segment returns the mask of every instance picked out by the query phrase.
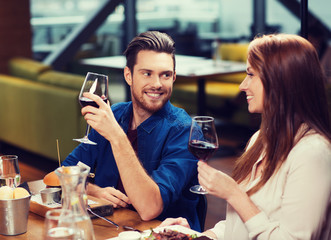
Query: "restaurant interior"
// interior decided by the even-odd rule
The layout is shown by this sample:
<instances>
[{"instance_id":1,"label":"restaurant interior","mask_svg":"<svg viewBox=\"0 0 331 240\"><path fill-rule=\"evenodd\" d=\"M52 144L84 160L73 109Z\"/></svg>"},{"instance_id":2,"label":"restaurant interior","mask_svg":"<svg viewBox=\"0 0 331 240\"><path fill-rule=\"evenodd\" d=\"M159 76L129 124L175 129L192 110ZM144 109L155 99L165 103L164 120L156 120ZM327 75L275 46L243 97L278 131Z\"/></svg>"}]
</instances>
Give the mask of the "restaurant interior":
<instances>
[{"instance_id":1,"label":"restaurant interior","mask_svg":"<svg viewBox=\"0 0 331 240\"><path fill-rule=\"evenodd\" d=\"M86 72L98 72L109 76L109 99L112 104L130 100L129 90L123 79L122 65L115 62L112 66L107 64L107 59L121 55L129 42L136 34L149 30L156 30L168 33L176 42L176 54L184 57L177 61L178 77L174 85L171 101L174 105L184 108L191 116L200 115L214 116L220 144L219 149L208 163L230 175L237 157L242 153L249 138L259 127L260 115L247 113L247 104L239 90L239 84L245 77L245 66L247 45L256 35L281 32L301 35L307 38L312 28L319 29L327 43L331 43L331 1L327 0L314 1L292 0L180 0L56 0L26 0L1 1L0 14L0 119L0 154L17 154L23 182L41 179L48 173L58 167L59 157L62 161L78 144L71 140L84 134L86 123L81 115L78 96ZM209 228L225 217L225 201L207 195L207 210L205 229ZM230 61L223 67L227 71L208 73L208 66L216 67L219 61ZM331 89L328 94L331 112ZM206 69L196 70L195 64ZM206 62L206 66L201 65L199 61Z\"/></svg>"}]
</instances>

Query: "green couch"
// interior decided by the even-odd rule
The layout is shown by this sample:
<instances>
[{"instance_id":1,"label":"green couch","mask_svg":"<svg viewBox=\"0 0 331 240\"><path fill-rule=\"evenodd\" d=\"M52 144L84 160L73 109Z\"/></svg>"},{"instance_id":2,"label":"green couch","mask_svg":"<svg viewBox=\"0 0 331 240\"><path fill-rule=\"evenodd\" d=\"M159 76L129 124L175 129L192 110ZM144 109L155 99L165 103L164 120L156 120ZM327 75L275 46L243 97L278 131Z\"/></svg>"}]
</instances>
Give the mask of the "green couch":
<instances>
[{"instance_id":1,"label":"green couch","mask_svg":"<svg viewBox=\"0 0 331 240\"><path fill-rule=\"evenodd\" d=\"M81 108L78 102L78 95L82 84L84 80L84 76L76 75L52 70L51 67L30 59L18 58L13 58L9 63L10 75L0 74L0 110L1 114L0 123L0 141L5 142L28 151L35 153L53 160L57 162L57 152L56 141L58 138L60 149L61 161L79 144L71 139L81 137L85 134L86 123L81 114Z\"/></svg>"}]
</instances>

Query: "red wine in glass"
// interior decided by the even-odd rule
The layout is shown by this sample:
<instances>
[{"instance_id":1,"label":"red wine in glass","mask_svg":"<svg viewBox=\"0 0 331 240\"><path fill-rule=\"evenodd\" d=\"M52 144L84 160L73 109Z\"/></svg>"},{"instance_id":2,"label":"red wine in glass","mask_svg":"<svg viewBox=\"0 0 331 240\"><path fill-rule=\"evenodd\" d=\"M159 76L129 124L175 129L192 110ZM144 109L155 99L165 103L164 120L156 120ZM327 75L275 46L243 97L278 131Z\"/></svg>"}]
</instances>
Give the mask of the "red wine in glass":
<instances>
[{"instance_id":1,"label":"red wine in glass","mask_svg":"<svg viewBox=\"0 0 331 240\"><path fill-rule=\"evenodd\" d=\"M218 148L218 146L212 143L202 141L198 140L191 140L193 141L189 142L189 146L188 148L191 153L197 158L200 160L206 161L211 158Z\"/></svg>"},{"instance_id":2,"label":"red wine in glass","mask_svg":"<svg viewBox=\"0 0 331 240\"><path fill-rule=\"evenodd\" d=\"M85 97L81 97L80 99L79 97L79 101L82 108L89 105L89 106L93 106L94 107L99 108L99 107L96 102L90 99ZM107 103L107 99L105 98L102 100L106 103Z\"/></svg>"},{"instance_id":3,"label":"red wine in glass","mask_svg":"<svg viewBox=\"0 0 331 240\"><path fill-rule=\"evenodd\" d=\"M191 129L190 130L190 135L188 143L188 149L194 156L200 160L205 161L209 160L218 149L218 139L213 117L207 116L197 116L192 119ZM199 194L205 194L209 193L200 185L196 185L190 188L191 192Z\"/></svg>"}]
</instances>

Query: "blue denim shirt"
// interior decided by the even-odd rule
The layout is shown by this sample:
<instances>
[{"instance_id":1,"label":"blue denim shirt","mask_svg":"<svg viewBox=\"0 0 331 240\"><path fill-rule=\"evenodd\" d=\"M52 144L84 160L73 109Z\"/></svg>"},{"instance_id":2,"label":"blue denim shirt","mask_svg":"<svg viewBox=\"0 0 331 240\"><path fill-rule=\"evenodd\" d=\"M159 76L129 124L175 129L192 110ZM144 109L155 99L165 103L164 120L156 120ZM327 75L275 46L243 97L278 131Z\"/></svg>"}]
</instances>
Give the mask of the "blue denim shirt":
<instances>
[{"instance_id":1,"label":"blue denim shirt","mask_svg":"<svg viewBox=\"0 0 331 240\"><path fill-rule=\"evenodd\" d=\"M138 140L138 156L143 166L154 181L158 184L163 201L164 209L158 219L163 220L168 217L184 217L189 221L191 228L200 231L200 227L196 209L199 197L188 189L193 185L197 184L197 160L188 150L188 141L191 122L191 117L182 109L175 107L168 101L162 109L155 113L138 126L137 130ZM95 174L95 183L101 187L113 186L117 186L119 178L119 174L113 154L111 146L107 140L92 129L89 138L98 144L96 145L81 144L70 153L63 163L63 165L76 165L78 161L83 162L91 167ZM116 119L124 131L128 131L129 123L132 112L132 102L126 103L118 103L111 106Z\"/></svg>"}]
</instances>

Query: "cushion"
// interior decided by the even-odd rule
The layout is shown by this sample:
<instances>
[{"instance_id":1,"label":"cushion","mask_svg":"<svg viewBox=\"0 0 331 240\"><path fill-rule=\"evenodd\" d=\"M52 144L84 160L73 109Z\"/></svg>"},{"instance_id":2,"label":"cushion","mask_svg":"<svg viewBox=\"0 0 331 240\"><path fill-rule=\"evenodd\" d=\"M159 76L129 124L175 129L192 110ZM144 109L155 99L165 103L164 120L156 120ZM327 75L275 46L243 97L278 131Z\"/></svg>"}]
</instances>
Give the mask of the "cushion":
<instances>
[{"instance_id":1,"label":"cushion","mask_svg":"<svg viewBox=\"0 0 331 240\"><path fill-rule=\"evenodd\" d=\"M229 73L231 74L227 74L220 76L212 78L209 79L211 80L223 82L239 84L244 80L247 74L245 73Z\"/></svg>"},{"instance_id":2,"label":"cushion","mask_svg":"<svg viewBox=\"0 0 331 240\"><path fill-rule=\"evenodd\" d=\"M219 50L220 55L222 59L222 60L226 60L242 62L246 62L247 58L247 52L249 44L250 43L224 43L220 45Z\"/></svg>"},{"instance_id":3,"label":"cushion","mask_svg":"<svg viewBox=\"0 0 331 240\"><path fill-rule=\"evenodd\" d=\"M206 81L206 100L207 112L211 109L217 109L224 105L225 99L231 99L236 97L239 93L239 85L232 83L225 83ZM189 114L196 114L197 110L197 94L198 88L196 83L178 83L176 82L174 86L173 93L171 98L171 102L175 105L185 109Z\"/></svg>"},{"instance_id":4,"label":"cushion","mask_svg":"<svg viewBox=\"0 0 331 240\"><path fill-rule=\"evenodd\" d=\"M231 61L242 62L246 62L247 58L248 43L222 43L219 48L219 53L222 59L222 60ZM227 74L213 78L210 78L210 80L232 83L240 84L244 79L246 77L246 73L229 73L231 74Z\"/></svg>"},{"instance_id":5,"label":"cushion","mask_svg":"<svg viewBox=\"0 0 331 240\"><path fill-rule=\"evenodd\" d=\"M66 87L66 88L80 91L81 88L84 81L85 76L69 73L67 73L56 71L51 70L43 73L38 77L38 81L49 84L56 85L54 86Z\"/></svg>"},{"instance_id":6,"label":"cushion","mask_svg":"<svg viewBox=\"0 0 331 240\"><path fill-rule=\"evenodd\" d=\"M212 81L207 81L206 83L205 90L207 95L220 96L218 97L227 98L234 98L240 92L239 88L239 84L233 83L227 83ZM191 94L193 93L197 93L198 89L198 88L197 84L193 83L188 83L184 84L175 84L173 88L177 91L186 92Z\"/></svg>"},{"instance_id":7,"label":"cushion","mask_svg":"<svg viewBox=\"0 0 331 240\"><path fill-rule=\"evenodd\" d=\"M47 71L51 69L51 66L42 63L31 59L20 57L16 57L18 58L12 58L9 62L9 71L12 76L14 76L22 78L36 81L40 73Z\"/></svg>"}]
</instances>

